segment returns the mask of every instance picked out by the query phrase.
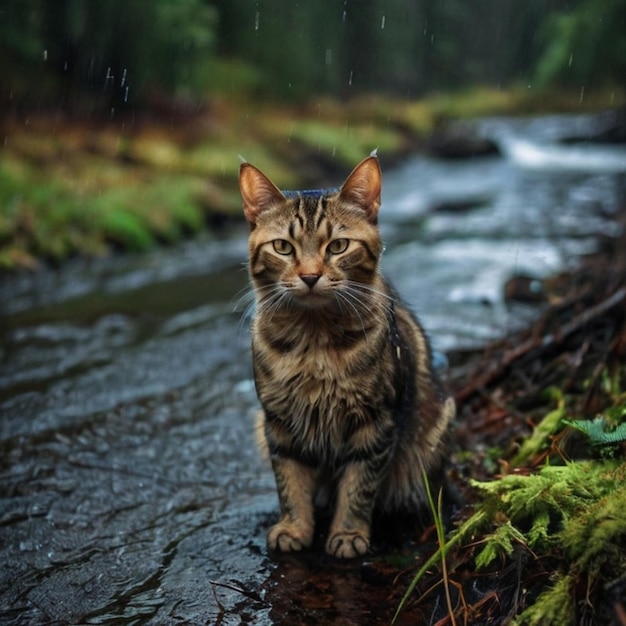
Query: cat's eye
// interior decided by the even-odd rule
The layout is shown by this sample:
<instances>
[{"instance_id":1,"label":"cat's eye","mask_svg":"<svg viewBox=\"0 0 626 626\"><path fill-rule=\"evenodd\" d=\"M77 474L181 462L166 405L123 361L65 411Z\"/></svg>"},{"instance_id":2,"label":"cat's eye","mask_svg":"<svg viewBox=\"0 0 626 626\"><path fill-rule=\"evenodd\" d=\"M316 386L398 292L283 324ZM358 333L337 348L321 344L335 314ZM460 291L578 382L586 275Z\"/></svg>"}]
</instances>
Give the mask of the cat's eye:
<instances>
[{"instance_id":1,"label":"cat's eye","mask_svg":"<svg viewBox=\"0 0 626 626\"><path fill-rule=\"evenodd\" d=\"M289 242L283 239L277 239L272 242L274 250L279 254L284 255L289 255L294 251L293 245Z\"/></svg>"},{"instance_id":2,"label":"cat's eye","mask_svg":"<svg viewBox=\"0 0 626 626\"><path fill-rule=\"evenodd\" d=\"M328 244L327 250L333 254L340 254L346 251L348 247L349 243L349 239L342 238L340 239L336 239L332 241Z\"/></svg>"}]
</instances>

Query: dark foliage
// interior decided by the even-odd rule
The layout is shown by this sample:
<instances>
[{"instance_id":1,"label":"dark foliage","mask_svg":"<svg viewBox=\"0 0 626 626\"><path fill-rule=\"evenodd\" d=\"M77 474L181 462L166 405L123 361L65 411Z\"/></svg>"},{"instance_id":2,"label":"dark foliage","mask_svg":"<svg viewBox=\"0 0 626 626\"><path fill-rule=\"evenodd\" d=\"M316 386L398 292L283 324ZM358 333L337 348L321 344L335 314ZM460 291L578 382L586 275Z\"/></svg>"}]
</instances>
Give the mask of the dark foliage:
<instances>
[{"instance_id":1,"label":"dark foliage","mask_svg":"<svg viewBox=\"0 0 626 626\"><path fill-rule=\"evenodd\" d=\"M76 0L0 0L0 95L3 105L13 110L20 107L104 112L170 101L199 102L216 93L299 99L322 93L343 97L374 91L411 97L435 90L457 88L471 84L507 85L520 80L546 85L563 84L579 88L623 82L626 53L626 0L534 0L503 3L498 0L478 0L473 5L457 0L368 0L363 2L328 0L298 2L237 0L114 0L105 3Z\"/></svg>"}]
</instances>

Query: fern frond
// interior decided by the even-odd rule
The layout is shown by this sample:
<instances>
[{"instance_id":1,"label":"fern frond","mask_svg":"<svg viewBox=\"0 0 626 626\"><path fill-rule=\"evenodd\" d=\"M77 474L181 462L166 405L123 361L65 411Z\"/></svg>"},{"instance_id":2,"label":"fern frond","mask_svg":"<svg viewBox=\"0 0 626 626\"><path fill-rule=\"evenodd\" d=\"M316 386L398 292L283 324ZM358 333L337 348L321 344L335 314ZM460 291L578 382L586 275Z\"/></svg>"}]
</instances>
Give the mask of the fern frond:
<instances>
[{"instance_id":1,"label":"fern frond","mask_svg":"<svg viewBox=\"0 0 626 626\"><path fill-rule=\"evenodd\" d=\"M565 420L566 424L583 433L588 437L592 445L599 446L604 446L618 444L626 441L626 422L609 431L609 425L604 417L600 416L592 420Z\"/></svg>"}]
</instances>

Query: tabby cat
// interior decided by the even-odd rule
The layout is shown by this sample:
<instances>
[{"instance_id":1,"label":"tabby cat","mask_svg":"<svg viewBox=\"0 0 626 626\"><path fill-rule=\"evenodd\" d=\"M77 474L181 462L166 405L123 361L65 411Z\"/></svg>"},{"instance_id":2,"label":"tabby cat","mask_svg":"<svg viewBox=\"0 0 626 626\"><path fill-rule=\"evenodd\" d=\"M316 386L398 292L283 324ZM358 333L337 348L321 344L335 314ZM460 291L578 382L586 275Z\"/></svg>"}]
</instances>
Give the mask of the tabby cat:
<instances>
[{"instance_id":1,"label":"tabby cat","mask_svg":"<svg viewBox=\"0 0 626 626\"><path fill-rule=\"evenodd\" d=\"M296 551L311 546L314 534L314 508L316 496L323 486L331 485L333 515L325 550L336 557L350 558L365 554L369 548L373 510L417 512L426 502L422 474L440 468L444 451L443 438L455 411L454 401L443 393L432 366L429 345L422 328L378 270L383 247L377 221L381 190L381 172L375 153L358 164L339 190L316 192L281 192L258 168L243 162L239 178L245 216L249 224L249 270L257 301L252 330L253 363L256 388L263 410L261 437L271 459L280 501L280 521L267 532L269 550Z\"/></svg>"}]
</instances>

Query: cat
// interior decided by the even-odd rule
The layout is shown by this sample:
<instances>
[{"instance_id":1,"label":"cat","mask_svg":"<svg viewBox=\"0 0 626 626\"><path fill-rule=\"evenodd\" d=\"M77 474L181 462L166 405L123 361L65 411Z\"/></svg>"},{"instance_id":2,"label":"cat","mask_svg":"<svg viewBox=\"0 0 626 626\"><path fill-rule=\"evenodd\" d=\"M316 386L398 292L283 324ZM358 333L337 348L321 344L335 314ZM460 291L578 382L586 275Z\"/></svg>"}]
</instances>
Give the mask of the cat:
<instances>
[{"instance_id":1,"label":"cat","mask_svg":"<svg viewBox=\"0 0 626 626\"><path fill-rule=\"evenodd\" d=\"M257 302L252 327L253 368L257 394L262 405L261 438L271 459L280 503L280 519L267 533L269 551L291 552L310 547L314 536L314 511L316 496L327 483L332 486L334 511L325 546L326 553L341 558L356 558L370 551L372 512L419 512L426 502L423 474L440 469L445 451L445 434L455 413L454 399L445 395L431 363L431 349L422 327L378 270L383 247L377 223L381 197L382 174L375 152L357 165L338 191L283 192L257 168L245 162L240 166L239 185L249 229L249 271Z\"/></svg>"}]
</instances>

